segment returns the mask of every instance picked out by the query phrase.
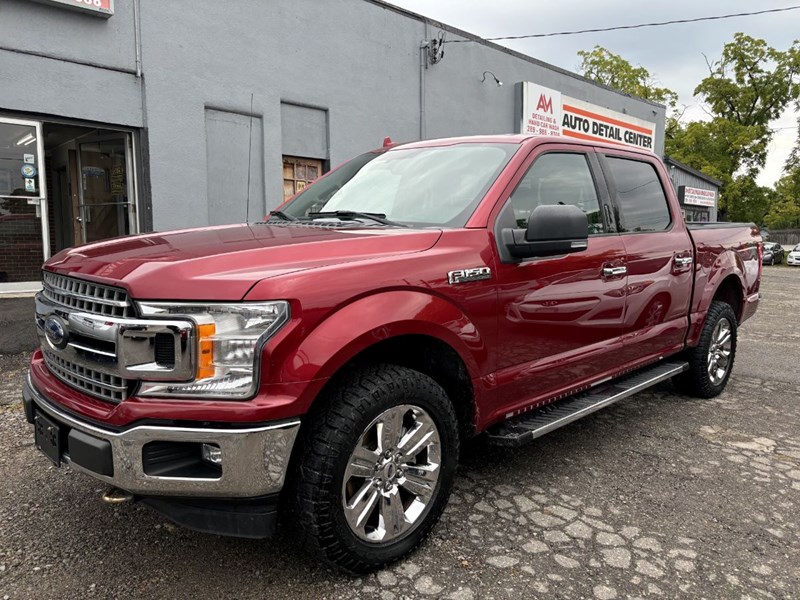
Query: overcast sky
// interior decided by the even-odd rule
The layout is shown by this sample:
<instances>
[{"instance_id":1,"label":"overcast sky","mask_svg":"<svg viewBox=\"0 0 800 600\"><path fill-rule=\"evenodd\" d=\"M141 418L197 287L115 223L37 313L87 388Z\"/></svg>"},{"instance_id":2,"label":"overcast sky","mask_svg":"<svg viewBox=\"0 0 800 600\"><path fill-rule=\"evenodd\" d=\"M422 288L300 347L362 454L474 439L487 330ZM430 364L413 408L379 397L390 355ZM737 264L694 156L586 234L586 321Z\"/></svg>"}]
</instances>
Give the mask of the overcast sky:
<instances>
[{"instance_id":1,"label":"overcast sky","mask_svg":"<svg viewBox=\"0 0 800 600\"><path fill-rule=\"evenodd\" d=\"M578 71L577 51L600 45L649 70L657 82L679 93L679 103L689 106L684 119L695 120L705 117L699 99L693 96L693 89L708 72L703 54L715 60L724 46L738 30L765 40L773 47L785 51L800 34L800 10L788 12L634 30L498 42L523 53L572 71ZM653 2L636 0L561 0L550 2L523 0L389 0L394 4L483 37L543 33L736 13L798 5L798 0L724 0ZM759 183L770 186L779 177L785 160L797 137L796 116L793 110L788 110L771 126L779 128L771 145L767 165L759 177Z\"/></svg>"}]
</instances>

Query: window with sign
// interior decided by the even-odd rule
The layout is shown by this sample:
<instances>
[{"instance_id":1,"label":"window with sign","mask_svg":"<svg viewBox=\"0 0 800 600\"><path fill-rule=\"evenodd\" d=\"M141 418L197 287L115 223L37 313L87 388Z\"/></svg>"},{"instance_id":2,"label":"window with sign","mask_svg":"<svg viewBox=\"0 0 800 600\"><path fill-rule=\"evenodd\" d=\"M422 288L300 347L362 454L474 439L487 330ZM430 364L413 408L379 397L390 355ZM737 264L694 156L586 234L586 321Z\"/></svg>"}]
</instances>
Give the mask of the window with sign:
<instances>
[{"instance_id":1,"label":"window with sign","mask_svg":"<svg viewBox=\"0 0 800 600\"><path fill-rule=\"evenodd\" d=\"M283 159L283 191L284 200L303 190L308 185L322 175L323 168L323 164L321 160L284 156Z\"/></svg>"}]
</instances>

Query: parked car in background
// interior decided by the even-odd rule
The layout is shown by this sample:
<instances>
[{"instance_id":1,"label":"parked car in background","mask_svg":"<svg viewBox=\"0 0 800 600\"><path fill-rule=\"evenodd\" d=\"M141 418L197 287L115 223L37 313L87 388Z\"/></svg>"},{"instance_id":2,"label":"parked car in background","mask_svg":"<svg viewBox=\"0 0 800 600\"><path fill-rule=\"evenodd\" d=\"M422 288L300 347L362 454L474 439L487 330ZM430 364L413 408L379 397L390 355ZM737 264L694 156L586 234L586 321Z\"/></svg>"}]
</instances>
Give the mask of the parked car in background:
<instances>
[{"instance_id":1,"label":"parked car in background","mask_svg":"<svg viewBox=\"0 0 800 600\"><path fill-rule=\"evenodd\" d=\"M800 266L800 243L788 254L787 260L787 264L790 265Z\"/></svg>"},{"instance_id":2,"label":"parked car in background","mask_svg":"<svg viewBox=\"0 0 800 600\"><path fill-rule=\"evenodd\" d=\"M784 250L781 245L777 243L768 242L764 243L763 264L768 265L781 264L784 259Z\"/></svg>"}]
</instances>

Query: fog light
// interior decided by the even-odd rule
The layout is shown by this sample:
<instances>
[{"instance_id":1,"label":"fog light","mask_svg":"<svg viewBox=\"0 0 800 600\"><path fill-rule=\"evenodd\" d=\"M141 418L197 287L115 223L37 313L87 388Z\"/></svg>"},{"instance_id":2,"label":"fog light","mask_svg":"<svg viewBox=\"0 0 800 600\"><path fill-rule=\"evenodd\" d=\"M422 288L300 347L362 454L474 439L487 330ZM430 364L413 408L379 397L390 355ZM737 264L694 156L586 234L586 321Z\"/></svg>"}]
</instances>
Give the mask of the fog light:
<instances>
[{"instance_id":1,"label":"fog light","mask_svg":"<svg viewBox=\"0 0 800 600\"><path fill-rule=\"evenodd\" d=\"M201 451L202 459L207 462L216 465L221 466L222 462L222 453L220 448L215 445L203 443L201 447Z\"/></svg>"}]
</instances>

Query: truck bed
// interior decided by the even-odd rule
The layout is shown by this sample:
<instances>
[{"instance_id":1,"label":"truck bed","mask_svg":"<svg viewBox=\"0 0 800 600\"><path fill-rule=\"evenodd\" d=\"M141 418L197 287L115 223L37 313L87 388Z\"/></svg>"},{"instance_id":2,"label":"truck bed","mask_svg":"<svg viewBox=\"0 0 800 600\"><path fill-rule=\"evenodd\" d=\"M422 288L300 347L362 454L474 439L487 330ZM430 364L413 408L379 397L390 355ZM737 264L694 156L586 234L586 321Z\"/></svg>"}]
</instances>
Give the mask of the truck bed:
<instances>
[{"instance_id":1,"label":"truck bed","mask_svg":"<svg viewBox=\"0 0 800 600\"><path fill-rule=\"evenodd\" d=\"M753 223L722 223L686 223L695 248L695 282L690 315L690 329L687 343L690 347L696 344L706 311L714 297L714 291L719 290L726 295L725 300L735 307L740 325L755 313L759 299L759 289L761 269L761 237L759 228Z\"/></svg>"}]
</instances>

